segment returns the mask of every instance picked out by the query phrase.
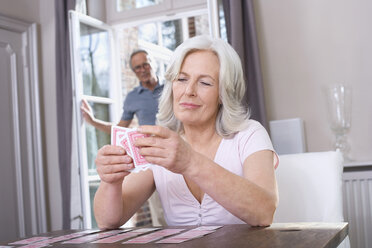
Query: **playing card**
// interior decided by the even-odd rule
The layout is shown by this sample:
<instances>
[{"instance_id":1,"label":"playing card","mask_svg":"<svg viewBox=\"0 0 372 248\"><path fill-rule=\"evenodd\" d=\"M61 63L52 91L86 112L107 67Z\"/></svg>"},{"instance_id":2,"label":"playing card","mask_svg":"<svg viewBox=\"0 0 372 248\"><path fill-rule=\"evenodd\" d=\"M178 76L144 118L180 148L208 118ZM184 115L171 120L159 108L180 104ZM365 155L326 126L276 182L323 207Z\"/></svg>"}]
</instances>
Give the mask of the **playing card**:
<instances>
[{"instance_id":1,"label":"playing card","mask_svg":"<svg viewBox=\"0 0 372 248\"><path fill-rule=\"evenodd\" d=\"M70 240L64 242L61 244L78 244L91 242L96 240L110 236L123 232L123 230L113 230L111 231L103 232L95 234L88 235Z\"/></svg>"},{"instance_id":2,"label":"playing card","mask_svg":"<svg viewBox=\"0 0 372 248\"><path fill-rule=\"evenodd\" d=\"M111 129L111 144L114 145L118 145L119 141L119 135L124 133L125 131L126 130L122 128L117 126L112 126Z\"/></svg>"},{"instance_id":3,"label":"playing card","mask_svg":"<svg viewBox=\"0 0 372 248\"><path fill-rule=\"evenodd\" d=\"M116 126L112 126L111 133L111 144L116 146L120 146L124 148L129 156L131 156L133 160L134 168L128 171L133 172L138 172L142 170L146 170L152 166L152 164L148 163L143 156L141 156L139 152L139 148L134 145L136 139L148 136L138 132L134 129L127 128Z\"/></svg>"},{"instance_id":4,"label":"playing card","mask_svg":"<svg viewBox=\"0 0 372 248\"><path fill-rule=\"evenodd\" d=\"M12 245L25 245L33 243L44 240L51 238L52 237L48 237L38 236L39 237L34 237L26 239L21 240L11 243L8 244Z\"/></svg>"},{"instance_id":5,"label":"playing card","mask_svg":"<svg viewBox=\"0 0 372 248\"><path fill-rule=\"evenodd\" d=\"M177 243L181 243L185 241L189 240L189 238L177 238L169 237L171 238L166 238L156 242L157 243L163 244L167 244L168 242L168 244Z\"/></svg>"},{"instance_id":6,"label":"playing card","mask_svg":"<svg viewBox=\"0 0 372 248\"><path fill-rule=\"evenodd\" d=\"M130 149L133 156L132 157L136 166L142 166L148 164L148 163L142 155L140 155L139 150L139 148L134 145L136 139L146 137L147 135L142 134L134 130L130 131L129 130L126 134L128 137L128 145Z\"/></svg>"},{"instance_id":7,"label":"playing card","mask_svg":"<svg viewBox=\"0 0 372 248\"><path fill-rule=\"evenodd\" d=\"M214 232L214 230L190 230L186 232L176 236L176 237L180 237L193 238L203 236L210 233Z\"/></svg>"},{"instance_id":8,"label":"playing card","mask_svg":"<svg viewBox=\"0 0 372 248\"><path fill-rule=\"evenodd\" d=\"M131 150L128 144L128 140L126 135L122 135L122 137L120 139L119 145L121 145L126 151L129 156L133 157L132 154Z\"/></svg>"},{"instance_id":9,"label":"playing card","mask_svg":"<svg viewBox=\"0 0 372 248\"><path fill-rule=\"evenodd\" d=\"M39 242L35 243L34 243L21 246L18 246L18 248L40 248L44 247L49 246L49 243Z\"/></svg>"},{"instance_id":10,"label":"playing card","mask_svg":"<svg viewBox=\"0 0 372 248\"><path fill-rule=\"evenodd\" d=\"M125 229L124 233L120 233L106 238L100 239L96 241L92 242L93 243L113 243L126 239L134 237L140 235L140 233L136 233L130 232L132 230L130 229L126 230Z\"/></svg>"},{"instance_id":11,"label":"playing card","mask_svg":"<svg viewBox=\"0 0 372 248\"><path fill-rule=\"evenodd\" d=\"M138 233L145 233L161 229L156 227L155 227L152 227L148 228L143 228L135 229L131 232Z\"/></svg>"},{"instance_id":12,"label":"playing card","mask_svg":"<svg viewBox=\"0 0 372 248\"><path fill-rule=\"evenodd\" d=\"M135 243L139 244L143 243L147 243L160 239L164 237L178 233L184 230L185 229L164 229L145 235L123 242L123 244L131 243Z\"/></svg>"},{"instance_id":13,"label":"playing card","mask_svg":"<svg viewBox=\"0 0 372 248\"><path fill-rule=\"evenodd\" d=\"M46 244L50 244L58 242L64 241L75 238L83 236L87 234L96 233L94 232L98 232L101 230L86 230L84 231L78 232L64 235L55 237L53 238L47 239L40 242L36 242L39 244L39 243Z\"/></svg>"},{"instance_id":14,"label":"playing card","mask_svg":"<svg viewBox=\"0 0 372 248\"><path fill-rule=\"evenodd\" d=\"M111 236L106 238L100 239L96 241L92 242L93 243L113 243L126 239L131 238L140 234L135 233L121 233L123 234L118 234L114 236Z\"/></svg>"},{"instance_id":15,"label":"playing card","mask_svg":"<svg viewBox=\"0 0 372 248\"><path fill-rule=\"evenodd\" d=\"M133 129L117 126L112 126L111 131L111 144L114 145L119 146L123 138L126 138L126 135L125 135L128 131L133 130Z\"/></svg>"},{"instance_id":16,"label":"playing card","mask_svg":"<svg viewBox=\"0 0 372 248\"><path fill-rule=\"evenodd\" d=\"M215 230L220 228L223 226L200 226L198 227L191 230Z\"/></svg>"},{"instance_id":17,"label":"playing card","mask_svg":"<svg viewBox=\"0 0 372 248\"><path fill-rule=\"evenodd\" d=\"M102 239L92 242L93 243L114 243L118 241L135 237L151 231L158 230L158 228L139 228L141 229L136 229L132 231L127 232L118 234L117 235Z\"/></svg>"},{"instance_id":18,"label":"playing card","mask_svg":"<svg viewBox=\"0 0 372 248\"><path fill-rule=\"evenodd\" d=\"M186 232L179 234L178 235L163 239L155 243L180 243L186 241L203 236L208 234L214 232L214 230L195 230L193 229Z\"/></svg>"}]
</instances>

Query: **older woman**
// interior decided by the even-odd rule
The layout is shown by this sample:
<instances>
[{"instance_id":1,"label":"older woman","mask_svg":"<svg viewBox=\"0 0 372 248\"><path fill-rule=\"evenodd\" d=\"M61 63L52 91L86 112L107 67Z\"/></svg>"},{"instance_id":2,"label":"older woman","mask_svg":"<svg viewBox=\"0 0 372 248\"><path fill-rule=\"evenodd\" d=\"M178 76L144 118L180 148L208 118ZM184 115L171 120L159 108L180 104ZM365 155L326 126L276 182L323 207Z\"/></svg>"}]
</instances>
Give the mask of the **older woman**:
<instances>
[{"instance_id":1,"label":"older woman","mask_svg":"<svg viewBox=\"0 0 372 248\"><path fill-rule=\"evenodd\" d=\"M166 75L167 82L160 100L157 126L141 126L138 131L151 136L136 140L136 146L140 147L140 152L149 163L156 164L152 169L137 173L130 173L126 170L133 168L132 160L121 147L105 146L99 150L96 160L97 170L102 180L95 197L94 206L96 220L100 228L115 228L124 224L151 195L157 189L164 209L164 215L168 225L200 225L245 223L256 226L270 225L277 205L278 195L274 170L277 163L277 157L266 131L258 122L249 119L249 111L242 105L245 87L240 59L232 47L220 39L213 39L206 36L199 36L187 40L177 48Z\"/></svg>"}]
</instances>

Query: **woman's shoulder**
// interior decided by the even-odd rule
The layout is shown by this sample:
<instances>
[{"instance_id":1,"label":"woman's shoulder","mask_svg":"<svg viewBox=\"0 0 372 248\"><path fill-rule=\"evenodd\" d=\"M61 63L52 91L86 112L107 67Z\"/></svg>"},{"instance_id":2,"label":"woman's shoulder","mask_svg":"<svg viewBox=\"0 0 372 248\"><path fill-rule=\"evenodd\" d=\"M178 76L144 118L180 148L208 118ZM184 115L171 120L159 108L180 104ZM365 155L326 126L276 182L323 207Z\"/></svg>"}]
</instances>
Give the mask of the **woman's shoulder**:
<instances>
[{"instance_id":1,"label":"woman's shoulder","mask_svg":"<svg viewBox=\"0 0 372 248\"><path fill-rule=\"evenodd\" d=\"M259 146L259 144L272 146L270 138L268 133L264 126L259 122L255 120L247 120L246 127L242 130L236 133L232 138L232 142L238 145L239 146L250 144L253 146Z\"/></svg>"},{"instance_id":2,"label":"woman's shoulder","mask_svg":"<svg viewBox=\"0 0 372 248\"><path fill-rule=\"evenodd\" d=\"M236 133L235 138L239 138L247 136L250 136L255 133L259 131L267 132L263 125L259 122L255 120L251 119L250 119L245 122L247 122L245 127L246 128Z\"/></svg>"}]
</instances>

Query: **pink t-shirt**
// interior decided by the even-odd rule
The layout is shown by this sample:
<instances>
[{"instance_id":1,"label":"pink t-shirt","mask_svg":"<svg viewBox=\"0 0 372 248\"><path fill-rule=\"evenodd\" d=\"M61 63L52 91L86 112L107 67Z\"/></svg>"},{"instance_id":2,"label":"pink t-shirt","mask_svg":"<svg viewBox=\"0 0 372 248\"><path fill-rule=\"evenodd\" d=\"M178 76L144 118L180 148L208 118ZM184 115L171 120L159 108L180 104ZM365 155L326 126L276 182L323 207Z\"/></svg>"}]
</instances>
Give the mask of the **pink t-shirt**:
<instances>
[{"instance_id":1,"label":"pink t-shirt","mask_svg":"<svg viewBox=\"0 0 372 248\"><path fill-rule=\"evenodd\" d=\"M207 194L205 193L200 205L196 199L189 190L185 181L182 175L171 172L164 168L159 166L152 167L156 189L159 194L164 211L164 216L168 225L176 226L187 225L212 225L235 224L245 223L229 212ZM262 150L273 150L272 144L266 130L259 122L253 120L249 120L249 125L247 129L238 133L232 139L222 139L214 159L214 162L237 175L243 176L243 164L246 158L255 152ZM277 166L277 162L275 162L275 167Z\"/></svg>"}]
</instances>

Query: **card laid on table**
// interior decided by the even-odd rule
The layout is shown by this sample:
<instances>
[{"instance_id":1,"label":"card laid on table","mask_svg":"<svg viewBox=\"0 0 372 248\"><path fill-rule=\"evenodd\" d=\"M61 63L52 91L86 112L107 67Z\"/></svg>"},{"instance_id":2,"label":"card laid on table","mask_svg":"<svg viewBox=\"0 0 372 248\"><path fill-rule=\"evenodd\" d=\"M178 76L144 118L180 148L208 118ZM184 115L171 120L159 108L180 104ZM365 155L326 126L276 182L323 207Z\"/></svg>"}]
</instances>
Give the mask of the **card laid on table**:
<instances>
[{"instance_id":1,"label":"card laid on table","mask_svg":"<svg viewBox=\"0 0 372 248\"><path fill-rule=\"evenodd\" d=\"M12 245L25 245L37 242L51 238L52 237L36 236L38 237L34 237L21 240L11 243L9 244Z\"/></svg>"},{"instance_id":2,"label":"card laid on table","mask_svg":"<svg viewBox=\"0 0 372 248\"><path fill-rule=\"evenodd\" d=\"M61 243L64 244L79 244L92 242L102 238L104 238L118 234L124 232L124 230L120 229L116 229L118 230L113 230L109 231L96 233L80 237L63 242Z\"/></svg>"},{"instance_id":3,"label":"card laid on table","mask_svg":"<svg viewBox=\"0 0 372 248\"><path fill-rule=\"evenodd\" d=\"M213 229L192 229L183 233L173 236L166 238L156 242L157 243L162 243L166 244L169 243L180 243L193 239L198 238L205 235L209 234L216 231Z\"/></svg>"},{"instance_id":4,"label":"card laid on table","mask_svg":"<svg viewBox=\"0 0 372 248\"><path fill-rule=\"evenodd\" d=\"M128 155L132 157L135 168L134 168L128 171L133 172L138 172L142 170L145 170L149 168L154 165L147 162L143 156L139 154L139 148L134 145L136 139L148 136L138 132L134 129L127 128L116 126L112 126L111 133L111 144L114 145L123 147L126 151Z\"/></svg>"},{"instance_id":5,"label":"card laid on table","mask_svg":"<svg viewBox=\"0 0 372 248\"><path fill-rule=\"evenodd\" d=\"M139 237L132 239L129 240L125 242L122 243L124 244L142 244L151 242L162 238L168 236L178 233L184 230L185 229L164 229L162 230L156 231L146 235L143 235Z\"/></svg>"}]
</instances>

